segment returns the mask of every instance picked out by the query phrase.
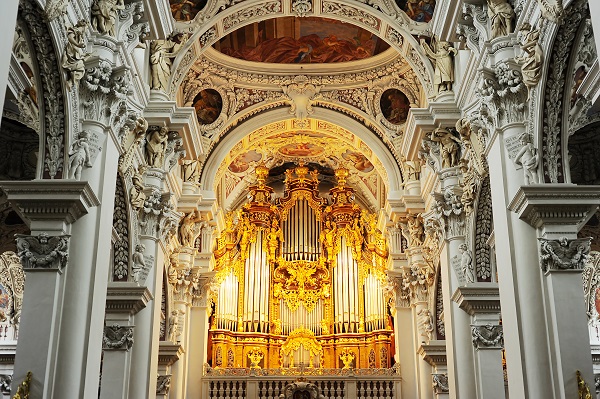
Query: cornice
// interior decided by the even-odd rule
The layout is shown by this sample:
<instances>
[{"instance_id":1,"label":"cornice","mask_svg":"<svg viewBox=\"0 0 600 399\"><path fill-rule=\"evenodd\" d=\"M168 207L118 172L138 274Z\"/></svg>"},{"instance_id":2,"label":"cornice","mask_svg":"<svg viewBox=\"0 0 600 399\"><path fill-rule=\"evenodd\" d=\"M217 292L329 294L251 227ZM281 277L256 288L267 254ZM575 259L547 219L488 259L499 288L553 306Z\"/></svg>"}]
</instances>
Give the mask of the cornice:
<instances>
[{"instance_id":1,"label":"cornice","mask_svg":"<svg viewBox=\"0 0 600 399\"><path fill-rule=\"evenodd\" d=\"M0 187L6 194L9 201L18 208L19 213L26 221L57 221L73 223L84 215L88 213L89 208L100 205L98 198L86 181L64 180L36 180L29 181L0 181Z\"/></svg>"},{"instance_id":2,"label":"cornice","mask_svg":"<svg viewBox=\"0 0 600 399\"><path fill-rule=\"evenodd\" d=\"M179 360L184 351L181 345L168 341L162 341L159 343L159 347L158 366L170 366Z\"/></svg>"},{"instance_id":3,"label":"cornice","mask_svg":"<svg viewBox=\"0 0 600 399\"><path fill-rule=\"evenodd\" d=\"M520 219L525 221L533 227L538 228L548 225L576 225L581 228L596 210L600 204L600 186L581 186L573 184L537 184L535 185L521 186L507 208L518 214Z\"/></svg>"},{"instance_id":4,"label":"cornice","mask_svg":"<svg viewBox=\"0 0 600 399\"><path fill-rule=\"evenodd\" d=\"M125 283L113 282L108 285L107 291L106 308L106 312L117 313L128 313L131 315L138 313L141 309L145 308L148 302L153 299L153 296L147 287L143 287L133 283Z\"/></svg>"},{"instance_id":5,"label":"cornice","mask_svg":"<svg viewBox=\"0 0 600 399\"><path fill-rule=\"evenodd\" d=\"M501 309L500 304L498 284L496 283L475 283L465 286L459 287L454 293L451 299L459 305L460 309L471 315L486 313L499 313Z\"/></svg>"},{"instance_id":6,"label":"cornice","mask_svg":"<svg viewBox=\"0 0 600 399\"><path fill-rule=\"evenodd\" d=\"M417 353L429 364L434 367L447 365L446 346L446 341L440 340L433 340L426 344L421 344L417 350Z\"/></svg>"}]
</instances>

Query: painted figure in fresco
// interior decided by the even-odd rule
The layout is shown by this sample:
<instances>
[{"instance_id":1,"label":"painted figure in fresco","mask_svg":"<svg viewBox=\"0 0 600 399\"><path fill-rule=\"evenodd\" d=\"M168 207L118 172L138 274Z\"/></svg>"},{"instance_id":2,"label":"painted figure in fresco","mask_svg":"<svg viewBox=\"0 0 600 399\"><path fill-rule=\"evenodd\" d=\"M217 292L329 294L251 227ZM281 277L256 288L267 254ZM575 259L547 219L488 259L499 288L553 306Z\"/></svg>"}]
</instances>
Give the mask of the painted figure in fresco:
<instances>
[{"instance_id":1,"label":"painted figure in fresco","mask_svg":"<svg viewBox=\"0 0 600 399\"><path fill-rule=\"evenodd\" d=\"M222 107L222 99L219 93L212 89L206 89L201 91L195 98L193 102L193 105L196 111L197 117L200 124L207 125L215 122L221 113Z\"/></svg>"},{"instance_id":2,"label":"painted figure in fresco","mask_svg":"<svg viewBox=\"0 0 600 399\"><path fill-rule=\"evenodd\" d=\"M385 91L382 95L380 104L383 115L389 122L394 124L399 125L405 122L407 118L410 105L408 98L400 91L396 89L390 89Z\"/></svg>"},{"instance_id":3,"label":"painted figure in fresco","mask_svg":"<svg viewBox=\"0 0 600 399\"><path fill-rule=\"evenodd\" d=\"M176 21L190 21L203 9L206 4L206 0L170 0L170 5L171 11L173 16Z\"/></svg>"}]
</instances>

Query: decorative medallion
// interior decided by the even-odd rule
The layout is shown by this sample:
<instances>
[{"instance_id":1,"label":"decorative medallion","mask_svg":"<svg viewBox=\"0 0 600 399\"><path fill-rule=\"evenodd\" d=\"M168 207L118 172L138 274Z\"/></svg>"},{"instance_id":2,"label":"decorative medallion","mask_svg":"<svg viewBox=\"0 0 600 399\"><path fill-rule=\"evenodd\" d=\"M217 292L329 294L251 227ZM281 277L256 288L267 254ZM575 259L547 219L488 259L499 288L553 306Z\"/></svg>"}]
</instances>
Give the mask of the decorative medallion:
<instances>
[{"instance_id":1,"label":"decorative medallion","mask_svg":"<svg viewBox=\"0 0 600 399\"><path fill-rule=\"evenodd\" d=\"M397 89L388 89L381 95L380 102L381 111L386 120L393 124L398 125L405 123L407 118L410 107L410 102L406 95L401 91Z\"/></svg>"},{"instance_id":2,"label":"decorative medallion","mask_svg":"<svg viewBox=\"0 0 600 399\"><path fill-rule=\"evenodd\" d=\"M201 125L209 125L216 121L222 111L223 103L221 96L215 89L205 89L200 91L193 101L193 107L195 108L198 120Z\"/></svg>"}]
</instances>

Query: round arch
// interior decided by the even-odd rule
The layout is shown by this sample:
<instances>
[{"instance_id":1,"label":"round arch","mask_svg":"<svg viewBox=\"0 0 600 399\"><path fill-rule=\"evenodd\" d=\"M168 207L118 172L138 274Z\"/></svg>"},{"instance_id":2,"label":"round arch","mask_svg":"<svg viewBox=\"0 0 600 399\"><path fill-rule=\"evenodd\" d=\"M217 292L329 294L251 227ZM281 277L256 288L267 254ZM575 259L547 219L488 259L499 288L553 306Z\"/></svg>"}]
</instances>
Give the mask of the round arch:
<instances>
[{"instance_id":1,"label":"round arch","mask_svg":"<svg viewBox=\"0 0 600 399\"><path fill-rule=\"evenodd\" d=\"M192 34L174 61L170 84L170 98L175 99L182 82L191 67L204 51L216 41L237 29L253 23L268 19L299 15L294 9L293 0L248 0L218 12L207 19L199 18L186 29L179 29L180 32ZM419 43L405 27L408 25L394 15L388 15L366 4L360 3L352 4L339 0L329 0L320 3L320 8L312 10L308 15L316 17L324 17L356 25L377 35L402 55L410 66L415 72L428 98L436 94L433 84L433 66L421 49Z\"/></svg>"},{"instance_id":2,"label":"round arch","mask_svg":"<svg viewBox=\"0 0 600 399\"><path fill-rule=\"evenodd\" d=\"M360 139L373 151L373 155L378 158L387 173L387 194L401 190L403 185L401 172L399 167L390 151L377 135L354 119L348 116L332 110L321 108L315 108L315 112L311 115L311 119L319 120L331 123L350 131ZM263 127L266 121L272 123L291 119L287 108L278 108L260 114L249 119L232 129L214 148L207 160L202 171L200 182L204 190L213 191L217 171L227 155L235 145L251 132Z\"/></svg>"}]
</instances>

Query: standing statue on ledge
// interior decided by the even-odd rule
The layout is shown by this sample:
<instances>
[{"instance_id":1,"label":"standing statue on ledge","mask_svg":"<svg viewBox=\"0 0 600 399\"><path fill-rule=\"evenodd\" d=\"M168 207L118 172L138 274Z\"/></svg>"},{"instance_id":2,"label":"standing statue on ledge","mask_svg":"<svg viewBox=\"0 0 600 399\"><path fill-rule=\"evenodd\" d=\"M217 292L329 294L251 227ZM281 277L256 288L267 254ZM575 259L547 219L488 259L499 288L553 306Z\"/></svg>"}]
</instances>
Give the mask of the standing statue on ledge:
<instances>
[{"instance_id":1,"label":"standing statue on ledge","mask_svg":"<svg viewBox=\"0 0 600 399\"><path fill-rule=\"evenodd\" d=\"M164 40L155 40L151 42L150 51L151 86L151 90L167 90L170 76L172 63L171 59L176 57L177 54L186 42L189 37L186 35L179 35L175 38Z\"/></svg>"},{"instance_id":2,"label":"standing statue on ledge","mask_svg":"<svg viewBox=\"0 0 600 399\"><path fill-rule=\"evenodd\" d=\"M454 68L453 55L457 55L457 50L451 46L449 42L443 41L438 41L433 45L433 49L426 43L424 39L421 39L420 43L427 56L431 59L434 64L434 83L436 86L438 93L449 91L452 91L452 85L454 81Z\"/></svg>"},{"instance_id":3,"label":"standing statue on ledge","mask_svg":"<svg viewBox=\"0 0 600 399\"><path fill-rule=\"evenodd\" d=\"M152 130L148 135L146 145L146 161L149 167L158 168L162 168L164 163L164 159L166 148L168 136L168 130L165 126L161 128Z\"/></svg>"},{"instance_id":4,"label":"standing statue on ledge","mask_svg":"<svg viewBox=\"0 0 600 399\"><path fill-rule=\"evenodd\" d=\"M193 248L195 243L196 238L199 232L195 225L203 219L197 210L195 210L186 215L182 220L181 225L179 231L180 237L180 241L182 245L188 247Z\"/></svg>"},{"instance_id":5,"label":"standing statue on ledge","mask_svg":"<svg viewBox=\"0 0 600 399\"><path fill-rule=\"evenodd\" d=\"M284 241L283 233L279 226L278 222L274 219L271 227L269 231L266 236L267 240L268 255L268 259L275 262L276 256L276 252L279 247L280 243Z\"/></svg>"},{"instance_id":6,"label":"standing statue on ledge","mask_svg":"<svg viewBox=\"0 0 600 399\"><path fill-rule=\"evenodd\" d=\"M200 176L200 162L197 160L184 160L180 161L182 168L182 180L185 182L198 183Z\"/></svg>"},{"instance_id":7,"label":"standing statue on ledge","mask_svg":"<svg viewBox=\"0 0 600 399\"><path fill-rule=\"evenodd\" d=\"M114 37L115 35L115 24L117 16L119 10L123 10L125 8L123 0L95 0L91 7L92 27L102 34L107 34Z\"/></svg>"},{"instance_id":8,"label":"standing statue on ledge","mask_svg":"<svg viewBox=\"0 0 600 399\"><path fill-rule=\"evenodd\" d=\"M80 180L83 166L90 167L92 166L90 157L89 142L88 144L89 134L86 130L79 133L76 139L71 145L69 152L69 178L71 179Z\"/></svg>"},{"instance_id":9,"label":"standing statue on ledge","mask_svg":"<svg viewBox=\"0 0 600 399\"><path fill-rule=\"evenodd\" d=\"M78 84L85 74L85 69L84 60L89 54L85 51L86 47L85 36L88 26L87 22L84 20L80 20L76 25L67 28L67 43L61 59L61 65L68 75L66 82L68 91Z\"/></svg>"},{"instance_id":10,"label":"standing statue on ledge","mask_svg":"<svg viewBox=\"0 0 600 399\"><path fill-rule=\"evenodd\" d=\"M514 59L520 64L521 68L523 83L528 87L529 91L537 85L541 78L541 75L544 57L542 48L539 44L539 37L540 33L538 29L533 29L530 24L525 23L520 30L521 36L521 49L524 54Z\"/></svg>"},{"instance_id":11,"label":"standing statue on ledge","mask_svg":"<svg viewBox=\"0 0 600 399\"><path fill-rule=\"evenodd\" d=\"M538 152L532 142L532 136L526 132L520 135L519 140L523 145L515 157L514 162L518 165L522 165L524 173L524 179L526 185L539 183L537 170L538 164Z\"/></svg>"},{"instance_id":12,"label":"standing statue on ledge","mask_svg":"<svg viewBox=\"0 0 600 399\"><path fill-rule=\"evenodd\" d=\"M463 243L458 248L461 254L461 266L465 280L466 284L475 283L475 277L473 269L472 254L470 250L468 250L467 245Z\"/></svg>"},{"instance_id":13,"label":"standing statue on ledge","mask_svg":"<svg viewBox=\"0 0 600 399\"><path fill-rule=\"evenodd\" d=\"M512 32L513 19L515 15L514 10L507 0L487 0L488 8L488 15L491 25L491 38L496 38L507 35Z\"/></svg>"},{"instance_id":14,"label":"standing statue on ledge","mask_svg":"<svg viewBox=\"0 0 600 399\"><path fill-rule=\"evenodd\" d=\"M454 136L448 129L442 128L438 128L431 133L431 141L440 143L440 150L442 158L442 168L448 168L457 166L459 146L459 139Z\"/></svg>"}]
</instances>

